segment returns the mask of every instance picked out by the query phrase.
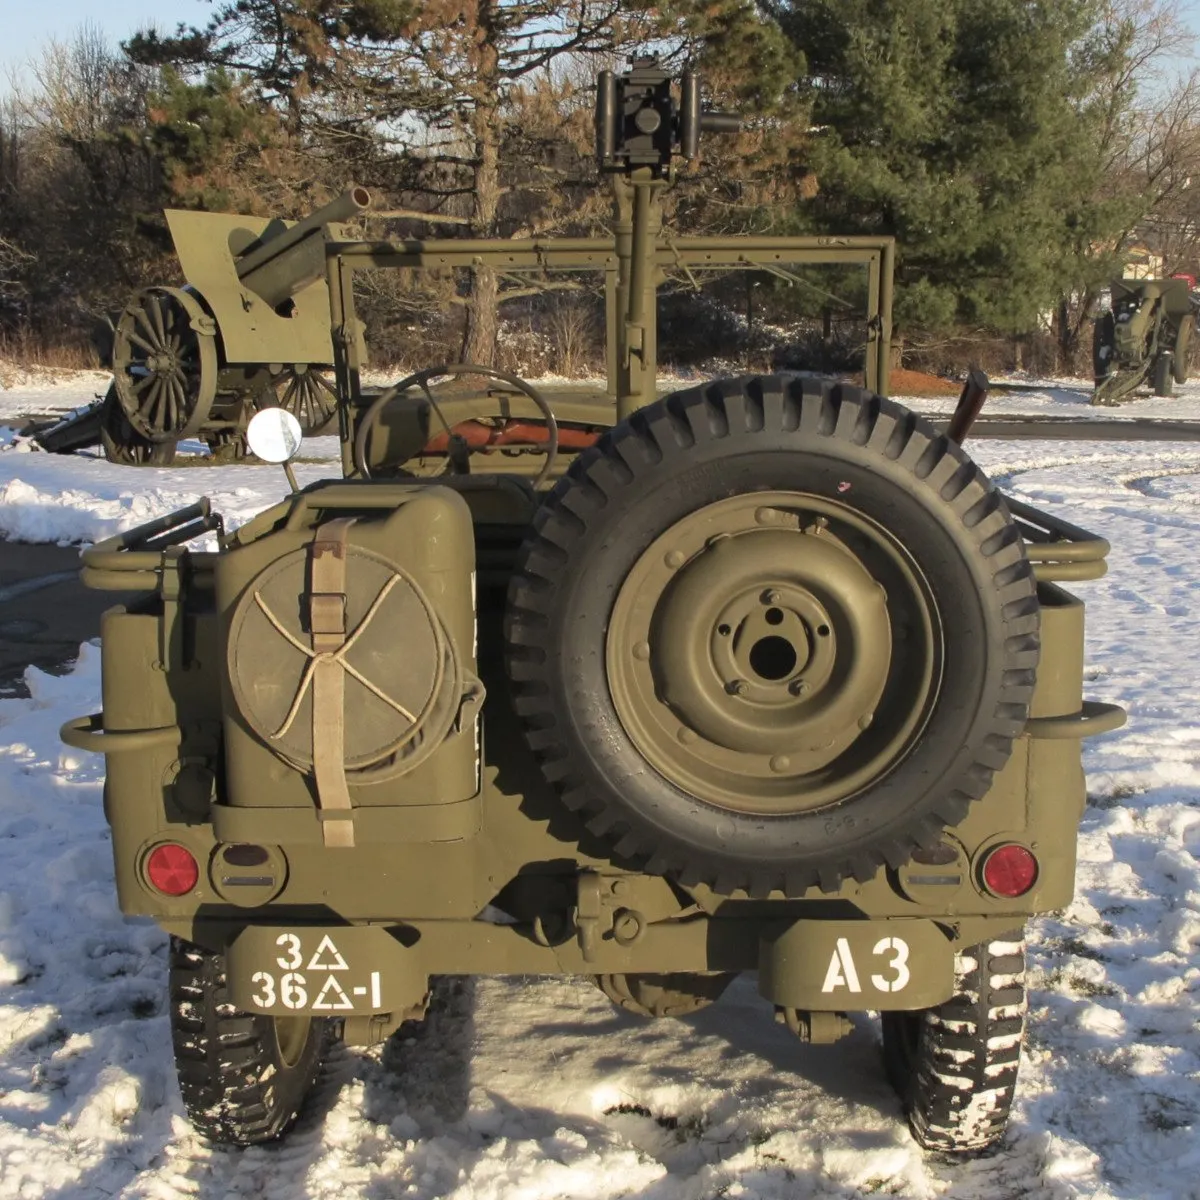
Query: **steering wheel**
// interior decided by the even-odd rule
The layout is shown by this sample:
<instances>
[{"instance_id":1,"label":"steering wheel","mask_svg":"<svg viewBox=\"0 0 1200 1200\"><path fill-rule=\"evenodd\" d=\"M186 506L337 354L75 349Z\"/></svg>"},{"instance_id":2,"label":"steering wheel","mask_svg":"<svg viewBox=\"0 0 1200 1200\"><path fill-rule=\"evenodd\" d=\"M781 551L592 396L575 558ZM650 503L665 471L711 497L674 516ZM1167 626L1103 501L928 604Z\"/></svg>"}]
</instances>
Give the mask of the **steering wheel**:
<instances>
[{"instance_id":1,"label":"steering wheel","mask_svg":"<svg viewBox=\"0 0 1200 1200\"><path fill-rule=\"evenodd\" d=\"M495 369L467 363L452 363L426 369L409 375L380 394L372 403L360 421L353 447L354 466L362 478L371 479L366 452L369 436L384 409L400 395L418 385L449 435L453 438L453 433L428 385L431 379L472 374L493 378L508 384L531 399L545 419L548 431L545 463L534 482L535 489L541 487L549 477L555 463L559 446L559 432L557 422L548 402L535 387L517 376Z\"/></svg>"}]
</instances>

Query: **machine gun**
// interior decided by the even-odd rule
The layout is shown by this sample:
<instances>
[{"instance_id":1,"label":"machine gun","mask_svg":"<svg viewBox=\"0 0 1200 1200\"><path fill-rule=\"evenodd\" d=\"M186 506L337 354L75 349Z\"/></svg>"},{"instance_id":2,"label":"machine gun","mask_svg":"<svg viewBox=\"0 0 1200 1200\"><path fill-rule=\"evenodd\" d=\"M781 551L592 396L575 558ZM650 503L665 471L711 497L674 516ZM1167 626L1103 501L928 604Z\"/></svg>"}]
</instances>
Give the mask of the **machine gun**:
<instances>
[{"instance_id":1,"label":"machine gun","mask_svg":"<svg viewBox=\"0 0 1200 1200\"><path fill-rule=\"evenodd\" d=\"M680 100L677 105L671 91L671 77L652 56L635 59L629 71L621 76L607 70L599 72L595 116L597 161L602 172L622 172L630 176L640 168L649 168L656 176L669 172L675 156L693 160L698 156L701 132L735 133L742 127L739 115L701 109L700 79L694 71L684 70L680 83Z\"/></svg>"},{"instance_id":2,"label":"machine gun","mask_svg":"<svg viewBox=\"0 0 1200 1200\"><path fill-rule=\"evenodd\" d=\"M612 174L617 218L615 231L621 271L618 276L617 310L625 316L621 352L618 359L617 414L619 419L654 399L654 379L657 354L654 248L662 225L662 192L673 180L675 158L696 159L701 132L737 132L742 124L738 115L701 110L700 80L694 71L683 72L678 105L673 96L671 75L652 57L636 58L625 75L603 70L598 76L595 120L597 162L602 173Z\"/></svg>"}]
</instances>

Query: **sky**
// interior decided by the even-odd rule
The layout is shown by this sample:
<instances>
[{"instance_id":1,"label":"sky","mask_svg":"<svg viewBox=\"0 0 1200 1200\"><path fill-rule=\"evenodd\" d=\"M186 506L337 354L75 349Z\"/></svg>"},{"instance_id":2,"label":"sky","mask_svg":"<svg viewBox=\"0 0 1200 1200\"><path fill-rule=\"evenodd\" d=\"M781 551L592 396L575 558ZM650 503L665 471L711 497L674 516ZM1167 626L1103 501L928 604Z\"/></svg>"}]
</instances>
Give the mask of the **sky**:
<instances>
[{"instance_id":1,"label":"sky","mask_svg":"<svg viewBox=\"0 0 1200 1200\"><path fill-rule=\"evenodd\" d=\"M179 21L201 25L213 7L207 0L106 0L101 5L92 0L54 0L50 3L37 3L32 0L0 0L0 27L4 31L0 43L0 91L5 90L10 76L24 71L30 59L36 57L41 47L50 39L69 40L84 24L94 25L114 46L138 29L153 25L170 32Z\"/></svg>"},{"instance_id":2,"label":"sky","mask_svg":"<svg viewBox=\"0 0 1200 1200\"><path fill-rule=\"evenodd\" d=\"M94 25L115 45L138 29L154 25L170 32L179 21L201 25L214 6L210 0L106 0L102 5L90 0L56 0L40 4L30 0L0 0L0 27L4 31L0 44L0 92L6 91L11 78L27 70L28 62L51 37L66 41L86 23ZM1200 35L1200 0L1180 0L1180 7L1189 25Z\"/></svg>"}]
</instances>

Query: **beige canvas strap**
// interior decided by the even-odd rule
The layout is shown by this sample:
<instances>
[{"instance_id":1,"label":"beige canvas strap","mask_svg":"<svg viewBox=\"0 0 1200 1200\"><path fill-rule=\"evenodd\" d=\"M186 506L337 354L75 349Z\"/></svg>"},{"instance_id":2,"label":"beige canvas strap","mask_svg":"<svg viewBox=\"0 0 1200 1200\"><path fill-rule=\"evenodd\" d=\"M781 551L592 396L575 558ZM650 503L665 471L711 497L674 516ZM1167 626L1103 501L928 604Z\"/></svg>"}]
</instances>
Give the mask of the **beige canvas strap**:
<instances>
[{"instance_id":1,"label":"beige canvas strap","mask_svg":"<svg viewBox=\"0 0 1200 1200\"><path fill-rule=\"evenodd\" d=\"M312 647L312 750L318 807L326 847L354 847L353 811L345 773L345 671L339 654L346 641L346 562L349 531L355 519L339 518L323 523L317 530L310 552L310 579L309 612Z\"/></svg>"}]
</instances>

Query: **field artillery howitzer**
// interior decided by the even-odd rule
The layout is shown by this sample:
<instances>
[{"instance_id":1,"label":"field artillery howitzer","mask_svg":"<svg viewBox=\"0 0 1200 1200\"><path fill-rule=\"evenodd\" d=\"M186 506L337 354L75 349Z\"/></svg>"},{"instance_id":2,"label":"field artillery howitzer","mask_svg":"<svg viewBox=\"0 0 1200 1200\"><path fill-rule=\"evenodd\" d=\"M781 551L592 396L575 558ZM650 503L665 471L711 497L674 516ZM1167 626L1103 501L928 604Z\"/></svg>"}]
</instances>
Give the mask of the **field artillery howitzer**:
<instances>
[{"instance_id":1,"label":"field artillery howitzer","mask_svg":"<svg viewBox=\"0 0 1200 1200\"><path fill-rule=\"evenodd\" d=\"M1197 305L1188 278L1176 277L1168 279L1116 279L1110 284L1111 307L1096 319L1093 332L1093 360L1095 384L1092 404L1116 404L1138 388L1149 382L1156 396L1170 397L1175 383L1183 384L1188 378L1189 354L1197 312Z\"/></svg>"},{"instance_id":2,"label":"field artillery howitzer","mask_svg":"<svg viewBox=\"0 0 1200 1200\"><path fill-rule=\"evenodd\" d=\"M667 76L642 63L601 92L600 111L621 114L614 143L668 129L655 162L628 155L622 168L631 225L624 240L505 244L516 268L597 263L623 299L609 393L571 408L522 380L484 372L498 386L461 395L430 384L480 367L428 368L373 396L360 391L351 281L358 266L418 265L428 256L499 254L493 245L325 242L345 478L298 489L239 529L225 531L206 500L84 551L86 583L143 597L103 617L104 711L68 722L65 741L107 755L105 797L122 911L152 918L171 935L171 1017L182 1098L193 1123L213 1140L249 1144L285 1133L310 1088L329 1037L374 1044L426 1010L432 977L450 974L588 975L622 1008L652 1017L702 1008L746 971L789 1030L815 1043L843 1035L849 1012L881 1011L886 1068L922 1146L958 1152L988 1147L1002 1135L1015 1088L1025 1015L1024 926L1031 915L1066 906L1073 893L1076 833L1086 800L1079 742L1123 723L1119 707L1083 700L1083 604L1059 585L1102 576L1108 543L1072 524L1000 495L957 442L875 391L816 376L746 374L655 398L651 290L656 270L675 253L721 258L722 242L651 239L657 185L687 141ZM503 432L521 402L537 469L496 471L464 430L499 415ZM252 447L271 462L294 455L300 435L290 414L266 409L252 419ZM882 245L830 238L807 249L882 266ZM424 472L431 430L444 438L437 477ZM967 428L983 381L972 380L955 429ZM795 250L750 238L749 256ZM186 548L207 532L217 549Z\"/></svg>"},{"instance_id":3,"label":"field artillery howitzer","mask_svg":"<svg viewBox=\"0 0 1200 1200\"><path fill-rule=\"evenodd\" d=\"M325 431L336 422L337 399L333 384L325 241L341 232L336 225L367 212L371 196L356 186L299 222L168 209L165 215L186 284L182 287L151 286L136 293L114 320L98 325L93 338L114 379L100 402L35 432L34 436L48 450L65 453L99 441L109 461L154 466L169 465L181 440L202 439L217 457L241 457L248 420L262 407L282 407L297 418L305 435Z\"/></svg>"},{"instance_id":4,"label":"field artillery howitzer","mask_svg":"<svg viewBox=\"0 0 1200 1200\"><path fill-rule=\"evenodd\" d=\"M371 196L356 186L299 222L178 210L164 212L186 285L149 287L137 292L114 319L97 322L92 341L114 377L104 397L97 403L33 434L48 451L64 453L99 442L110 461L157 466L170 464L180 440L202 439L217 457L240 457L244 450L244 432L251 415L263 407L279 406L296 416L305 435L325 431L336 422L336 407L324 244L327 237L341 234L337 224L367 212Z\"/></svg>"},{"instance_id":5,"label":"field artillery howitzer","mask_svg":"<svg viewBox=\"0 0 1200 1200\"><path fill-rule=\"evenodd\" d=\"M171 447L186 438L201 437L214 448L239 446L249 417L257 408L277 404L294 413L307 433L316 433L335 419L336 399L327 373L333 362L324 245L331 226L366 212L371 198L364 188L354 188L301 221L290 225L282 221L170 210L165 215L187 286L146 288L133 297L117 319L112 338L113 399L118 410L110 426L112 443L132 446Z\"/></svg>"}]
</instances>

